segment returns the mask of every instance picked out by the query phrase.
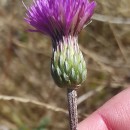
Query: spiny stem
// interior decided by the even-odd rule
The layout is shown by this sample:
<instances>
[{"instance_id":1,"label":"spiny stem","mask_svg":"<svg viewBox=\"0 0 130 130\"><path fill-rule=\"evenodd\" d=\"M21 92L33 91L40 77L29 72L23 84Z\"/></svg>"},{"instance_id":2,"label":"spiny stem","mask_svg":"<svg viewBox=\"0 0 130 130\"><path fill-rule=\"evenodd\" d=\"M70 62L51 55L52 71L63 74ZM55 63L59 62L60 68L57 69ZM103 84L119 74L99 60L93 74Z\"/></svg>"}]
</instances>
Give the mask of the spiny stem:
<instances>
[{"instance_id":1,"label":"spiny stem","mask_svg":"<svg viewBox=\"0 0 130 130\"><path fill-rule=\"evenodd\" d=\"M68 104L69 116L70 126L70 130L77 130L78 119L77 108L77 91L74 89L68 89L67 92L68 100Z\"/></svg>"}]
</instances>

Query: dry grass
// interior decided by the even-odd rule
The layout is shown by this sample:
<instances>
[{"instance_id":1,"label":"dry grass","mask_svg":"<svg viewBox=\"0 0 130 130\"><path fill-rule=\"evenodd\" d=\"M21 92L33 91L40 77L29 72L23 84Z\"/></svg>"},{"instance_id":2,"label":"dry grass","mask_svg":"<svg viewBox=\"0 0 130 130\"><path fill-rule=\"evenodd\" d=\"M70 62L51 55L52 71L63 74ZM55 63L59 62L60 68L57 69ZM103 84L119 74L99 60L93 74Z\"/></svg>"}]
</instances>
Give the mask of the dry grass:
<instances>
[{"instance_id":1,"label":"dry grass","mask_svg":"<svg viewBox=\"0 0 130 130\"><path fill-rule=\"evenodd\" d=\"M42 130L38 126L42 119L45 126L46 130L68 130L68 119L66 111L66 90L58 88L54 83L50 74L51 43L48 38L40 34L26 32L28 25L23 20L25 9L19 0L0 0L0 96L0 120L0 129L5 130L37 130ZM81 88L78 91L79 97L78 108L81 121L86 116L94 111L106 101L123 89L127 87L130 82L130 36L130 0L115 0L111 1L103 0L97 0L98 5L96 11L93 21L86 29L81 32L79 39L81 49L83 52L87 62L88 70L88 78Z\"/></svg>"}]
</instances>

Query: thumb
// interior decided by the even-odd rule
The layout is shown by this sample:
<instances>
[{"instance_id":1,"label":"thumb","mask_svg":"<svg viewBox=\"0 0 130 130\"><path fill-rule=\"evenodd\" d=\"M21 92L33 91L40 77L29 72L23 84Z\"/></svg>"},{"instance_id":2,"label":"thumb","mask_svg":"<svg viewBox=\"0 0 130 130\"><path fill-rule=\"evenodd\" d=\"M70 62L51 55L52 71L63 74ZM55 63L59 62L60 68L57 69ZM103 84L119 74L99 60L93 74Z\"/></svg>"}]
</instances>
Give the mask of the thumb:
<instances>
[{"instance_id":1,"label":"thumb","mask_svg":"<svg viewBox=\"0 0 130 130\"><path fill-rule=\"evenodd\" d=\"M126 89L114 97L106 103L100 108L91 115L86 119L80 123L79 122L78 129L79 130L130 130L130 89Z\"/></svg>"}]
</instances>

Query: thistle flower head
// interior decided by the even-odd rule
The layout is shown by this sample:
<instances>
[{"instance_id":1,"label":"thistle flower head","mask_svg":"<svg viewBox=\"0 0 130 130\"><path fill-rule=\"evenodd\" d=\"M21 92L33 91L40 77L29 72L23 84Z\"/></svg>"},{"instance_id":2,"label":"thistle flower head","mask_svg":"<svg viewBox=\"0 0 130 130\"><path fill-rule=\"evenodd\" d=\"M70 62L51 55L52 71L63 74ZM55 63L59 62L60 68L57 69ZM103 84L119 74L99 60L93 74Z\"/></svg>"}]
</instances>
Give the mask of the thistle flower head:
<instances>
[{"instance_id":1,"label":"thistle flower head","mask_svg":"<svg viewBox=\"0 0 130 130\"><path fill-rule=\"evenodd\" d=\"M52 40L53 48L53 53L51 63L51 73L54 80L56 84L60 87L65 87L74 88L80 85L86 78L86 72L87 74L86 65L83 56L79 48L78 43L78 35L79 33L82 29L89 21L93 13L96 4L94 1L90 2L87 0L33 0L33 4L27 9L26 19L25 17L26 22L33 26L36 29L31 31L41 32L42 33L50 36Z\"/></svg>"},{"instance_id":2,"label":"thistle flower head","mask_svg":"<svg viewBox=\"0 0 130 130\"><path fill-rule=\"evenodd\" d=\"M94 1L90 2L87 0L34 0L33 4L28 8L27 9L27 16L25 19L28 23L34 27L35 27L35 30L33 31L41 32L52 37L54 39L56 39L60 37L65 36L71 35L74 36L78 34L87 22L89 22L90 19L92 15L96 4Z\"/></svg>"}]
</instances>

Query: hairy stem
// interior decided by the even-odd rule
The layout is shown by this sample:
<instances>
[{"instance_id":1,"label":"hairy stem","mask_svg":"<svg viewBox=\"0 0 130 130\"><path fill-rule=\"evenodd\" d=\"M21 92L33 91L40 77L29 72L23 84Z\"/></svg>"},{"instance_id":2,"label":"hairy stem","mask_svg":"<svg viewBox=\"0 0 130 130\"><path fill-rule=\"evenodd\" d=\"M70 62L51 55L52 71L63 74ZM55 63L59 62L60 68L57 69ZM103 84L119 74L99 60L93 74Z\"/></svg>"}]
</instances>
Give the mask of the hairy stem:
<instances>
[{"instance_id":1,"label":"hairy stem","mask_svg":"<svg viewBox=\"0 0 130 130\"><path fill-rule=\"evenodd\" d=\"M70 126L70 130L77 130L78 119L77 108L77 91L74 89L68 89L67 92L68 100L68 104L69 116Z\"/></svg>"}]
</instances>

